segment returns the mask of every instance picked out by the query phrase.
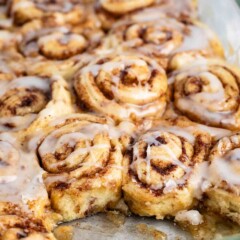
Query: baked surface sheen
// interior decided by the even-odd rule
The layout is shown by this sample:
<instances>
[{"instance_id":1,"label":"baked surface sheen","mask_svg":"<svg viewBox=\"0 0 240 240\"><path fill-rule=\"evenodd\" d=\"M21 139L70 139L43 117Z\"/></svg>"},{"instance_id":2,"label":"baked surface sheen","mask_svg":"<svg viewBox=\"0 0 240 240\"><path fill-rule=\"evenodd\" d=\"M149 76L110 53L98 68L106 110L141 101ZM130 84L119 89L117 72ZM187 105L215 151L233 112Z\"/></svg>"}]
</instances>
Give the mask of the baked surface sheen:
<instances>
[{"instance_id":1,"label":"baked surface sheen","mask_svg":"<svg viewBox=\"0 0 240 240\"><path fill-rule=\"evenodd\" d=\"M240 225L240 135L240 69L225 62L223 48L216 34L198 19L196 0L56 0L6 0L0 3L0 240L54 240L59 233L55 228L62 223L83 218L102 212L119 211L127 215L134 214L143 217L153 217L159 220L171 219L192 233L195 239L213 239L218 235L217 225L222 218L232 226Z\"/></svg>"}]
</instances>

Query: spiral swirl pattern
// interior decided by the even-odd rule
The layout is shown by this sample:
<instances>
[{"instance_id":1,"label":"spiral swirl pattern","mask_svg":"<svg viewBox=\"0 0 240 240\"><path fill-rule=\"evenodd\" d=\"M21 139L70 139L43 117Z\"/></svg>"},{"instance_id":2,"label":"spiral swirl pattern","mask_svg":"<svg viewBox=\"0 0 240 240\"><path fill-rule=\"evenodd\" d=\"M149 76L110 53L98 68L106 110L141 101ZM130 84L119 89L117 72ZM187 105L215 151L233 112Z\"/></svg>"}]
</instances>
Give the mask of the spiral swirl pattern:
<instances>
[{"instance_id":1,"label":"spiral swirl pattern","mask_svg":"<svg viewBox=\"0 0 240 240\"><path fill-rule=\"evenodd\" d=\"M35 19L45 18L48 17L61 19L62 22L66 24L76 24L82 21L83 15L84 17L84 12L83 5L77 1L67 1L58 0L53 2L48 0L44 1L34 0L35 1L25 0L13 0L11 4L12 5L11 9L11 13L15 24L20 25Z\"/></svg>"},{"instance_id":2,"label":"spiral swirl pattern","mask_svg":"<svg viewBox=\"0 0 240 240\"><path fill-rule=\"evenodd\" d=\"M238 134L223 138L215 145L210 154L209 161L210 159L210 165L211 179L214 184L221 186L221 183L223 188L228 187L230 188L236 186L240 187L240 182L238 178L239 174L240 165L239 162L240 142L240 138L239 134Z\"/></svg>"},{"instance_id":3,"label":"spiral swirl pattern","mask_svg":"<svg viewBox=\"0 0 240 240\"><path fill-rule=\"evenodd\" d=\"M35 30L32 32L27 33L23 39L20 43L19 48L20 52L26 57L36 58L41 56L47 59L52 60L64 60L81 53L87 48L88 40L85 36L72 32L67 28L64 27L60 28L47 28L40 30Z\"/></svg>"},{"instance_id":4,"label":"spiral swirl pattern","mask_svg":"<svg viewBox=\"0 0 240 240\"><path fill-rule=\"evenodd\" d=\"M219 140L213 148L210 153L209 160L210 164L209 169L209 179L210 185L206 192L207 198L206 205L215 212L219 213L230 218L232 220L239 224L240 222L239 200L240 198L240 183L239 179L240 171L240 164L239 160L240 148L240 134L236 134L229 137L225 137Z\"/></svg>"},{"instance_id":5,"label":"spiral swirl pattern","mask_svg":"<svg viewBox=\"0 0 240 240\"><path fill-rule=\"evenodd\" d=\"M51 94L51 90L49 80L43 78L30 76L26 77L12 78L14 76L7 74L3 75L8 76L10 80L5 80L1 81L0 105L1 107L0 111L1 121L1 131L6 129L13 130L13 129L18 130L23 127L29 124L33 121L34 117L46 106L50 98Z\"/></svg>"},{"instance_id":6,"label":"spiral swirl pattern","mask_svg":"<svg viewBox=\"0 0 240 240\"><path fill-rule=\"evenodd\" d=\"M156 115L161 116L165 109L166 103L166 94L167 88L166 79L166 75L163 69L154 61L144 56L128 55L124 55L118 56L100 58L92 62L81 70L76 76L74 82L74 86L79 98L89 109L97 112L104 113L116 119L137 119L145 117L150 117Z\"/></svg>"},{"instance_id":7,"label":"spiral swirl pattern","mask_svg":"<svg viewBox=\"0 0 240 240\"><path fill-rule=\"evenodd\" d=\"M164 68L168 68L168 62L171 55L187 51L195 51L193 52L203 51L214 56L223 56L223 49L218 39L205 25L195 21L184 23L173 18L161 17L154 19L147 15L145 18L133 20L122 20L115 24L110 33L100 47L104 49L120 47L124 49L132 50L133 49L146 55L155 58Z\"/></svg>"},{"instance_id":8,"label":"spiral swirl pattern","mask_svg":"<svg viewBox=\"0 0 240 240\"><path fill-rule=\"evenodd\" d=\"M123 184L124 197L130 208L133 212L142 216L155 216L158 218L163 218L168 215L174 215L181 210L188 209L192 204L197 186L191 182L196 172L197 166L203 162L208 152L211 143L211 139L207 134L196 131L191 131L187 128L182 128L178 125L182 121L169 123L163 122L155 128L140 137L133 146L131 151L125 156L124 161L129 162L128 170L126 173L124 185Z\"/></svg>"},{"instance_id":9,"label":"spiral swirl pattern","mask_svg":"<svg viewBox=\"0 0 240 240\"><path fill-rule=\"evenodd\" d=\"M175 106L178 110L186 115L191 119L198 122L205 123L208 125L232 129L239 129L239 85L240 74L239 70L223 62L214 60L203 63L196 64L189 68L187 67L173 74L174 90L174 102Z\"/></svg>"},{"instance_id":10,"label":"spiral swirl pattern","mask_svg":"<svg viewBox=\"0 0 240 240\"><path fill-rule=\"evenodd\" d=\"M68 220L86 216L92 213L101 211L108 206L118 200L120 196L121 184L122 148L115 131L104 119L86 115L76 115L78 114L61 119L60 123L56 123L53 128L38 147L38 153L44 169L49 173L46 177L45 182L51 197L52 204L55 209L63 215L64 219ZM72 204L65 204L68 198Z\"/></svg>"}]
</instances>

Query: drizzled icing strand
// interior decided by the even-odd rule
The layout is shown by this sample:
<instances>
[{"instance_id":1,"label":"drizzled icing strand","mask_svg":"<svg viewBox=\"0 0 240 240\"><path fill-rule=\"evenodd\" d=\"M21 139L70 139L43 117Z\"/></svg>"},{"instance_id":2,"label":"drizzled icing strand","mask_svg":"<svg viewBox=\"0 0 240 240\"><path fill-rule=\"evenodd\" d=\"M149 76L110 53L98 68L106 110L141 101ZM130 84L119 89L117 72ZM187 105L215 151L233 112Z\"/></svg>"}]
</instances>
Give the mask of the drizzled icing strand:
<instances>
[{"instance_id":1,"label":"drizzled icing strand","mask_svg":"<svg viewBox=\"0 0 240 240\"><path fill-rule=\"evenodd\" d=\"M151 15L146 18L147 17L120 21L115 24L112 29L99 48L100 53L106 51L112 50L114 52L117 48L121 53L122 49L128 49L132 51L133 49L140 53L155 59L163 68L168 69L168 67L173 68L172 65L179 65L187 59L190 58L194 58L191 56L197 55L199 59L204 56L214 56L223 57L223 52L222 47L216 36L205 26L196 21L185 23L173 18L169 18L165 16L159 16L157 20L151 20ZM182 56L184 52L187 56Z\"/></svg>"},{"instance_id":2,"label":"drizzled icing strand","mask_svg":"<svg viewBox=\"0 0 240 240\"><path fill-rule=\"evenodd\" d=\"M1 85L0 95L2 95L7 91L11 89L20 88L34 89L38 89L46 92L49 91L50 85L49 87L49 82L45 79L39 77L29 76L27 77L21 77L17 78L12 81L1 81L0 87Z\"/></svg>"},{"instance_id":3,"label":"drizzled icing strand","mask_svg":"<svg viewBox=\"0 0 240 240\"><path fill-rule=\"evenodd\" d=\"M166 81L166 76L162 68L154 61L142 56L126 55L121 56L110 56L105 58L101 58L91 63L82 69L76 77L74 85L80 99L90 108L98 112L102 112L114 118L120 119L139 118L147 116L151 116L156 113L162 114L166 104L166 92L167 88Z\"/></svg>"},{"instance_id":4,"label":"drizzled icing strand","mask_svg":"<svg viewBox=\"0 0 240 240\"><path fill-rule=\"evenodd\" d=\"M40 167L34 153L33 152L27 153L21 150L17 140L11 135L6 133L0 135L0 153L1 157L0 168L0 201L16 203L23 207L26 211L28 209L28 205L29 201L36 200L39 198L47 199L47 194L44 187L42 180L42 175L43 171Z\"/></svg>"},{"instance_id":5,"label":"drizzled icing strand","mask_svg":"<svg viewBox=\"0 0 240 240\"><path fill-rule=\"evenodd\" d=\"M238 70L220 61L212 61L214 60L204 63L194 64L192 68L185 67L174 75L174 103L177 109L188 116L191 119L198 122L206 123L211 126L228 128L229 130L239 129L239 124L237 116L239 113L239 106L238 102L239 94L239 86L238 88L240 74Z\"/></svg>"},{"instance_id":6,"label":"drizzled icing strand","mask_svg":"<svg viewBox=\"0 0 240 240\"><path fill-rule=\"evenodd\" d=\"M132 131L133 126L129 123L123 123L118 126L120 127L115 127L102 118L99 118L87 115L73 114L53 121L50 126L57 129L52 131L49 135L45 137L43 142L40 145L38 149L39 154L43 163L44 168L51 173L57 173L68 172L72 176L79 177L88 171L95 172L99 169L103 169L107 163L107 159L113 146L114 139L120 139ZM121 169L121 166L108 164L110 165L108 167ZM123 129L123 124L129 127L129 129ZM54 175L53 178L58 179ZM72 177L69 177L70 182Z\"/></svg>"},{"instance_id":7,"label":"drizzled icing strand","mask_svg":"<svg viewBox=\"0 0 240 240\"><path fill-rule=\"evenodd\" d=\"M233 135L229 137L224 137L216 144L211 152L210 157L210 161L211 163L209 168L209 172L210 176L209 181L216 186L228 189L232 189L234 191L238 194L240 194L239 189L238 190L240 183L239 179L240 171L240 137L237 133L237 135Z\"/></svg>"},{"instance_id":8,"label":"drizzled icing strand","mask_svg":"<svg viewBox=\"0 0 240 240\"><path fill-rule=\"evenodd\" d=\"M193 133L194 131L189 128L183 128L172 126L163 126L165 125L156 127L151 131L143 135L133 147L133 161L131 165L131 169L136 172L138 179L148 184L153 190L164 189L164 192L172 191L178 186L184 185L187 180L188 182L191 172L192 174L192 164L194 164L194 151L193 147L196 143L196 137ZM182 150L186 148L186 150Z\"/></svg>"}]
</instances>

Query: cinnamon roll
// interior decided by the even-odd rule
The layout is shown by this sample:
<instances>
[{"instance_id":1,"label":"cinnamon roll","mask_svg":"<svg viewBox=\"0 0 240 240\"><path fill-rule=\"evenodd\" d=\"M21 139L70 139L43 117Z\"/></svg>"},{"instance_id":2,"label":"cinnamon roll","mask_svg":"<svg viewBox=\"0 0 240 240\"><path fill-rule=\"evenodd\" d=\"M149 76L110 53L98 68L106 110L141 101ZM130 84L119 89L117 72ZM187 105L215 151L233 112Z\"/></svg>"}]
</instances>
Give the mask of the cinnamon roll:
<instances>
[{"instance_id":1,"label":"cinnamon roll","mask_svg":"<svg viewBox=\"0 0 240 240\"><path fill-rule=\"evenodd\" d=\"M236 134L229 137L225 137L219 140L213 148L210 153L209 160L209 175L210 187L206 190L206 194L207 198L204 202L208 208L229 218L240 225L240 184L239 177L240 173L239 169L240 165L239 163L240 149L240 134Z\"/></svg>"},{"instance_id":2,"label":"cinnamon roll","mask_svg":"<svg viewBox=\"0 0 240 240\"><path fill-rule=\"evenodd\" d=\"M139 55L123 54L125 55L110 55L98 58L91 62L77 73L74 79L74 86L77 94L82 103L89 109L109 116L117 120L130 119L139 120L148 117L160 117L164 112L166 104L166 96L167 88L165 71L153 60L147 57Z\"/></svg>"},{"instance_id":3,"label":"cinnamon roll","mask_svg":"<svg viewBox=\"0 0 240 240\"><path fill-rule=\"evenodd\" d=\"M84 28L79 27L71 28L67 26L57 27L48 27L44 25L44 22L37 20L24 25L21 30L23 34L23 37L19 44L19 52L26 57L31 58L43 58L51 60L65 60L76 55L84 52L88 48L93 48L97 43L102 36L102 32L94 32Z\"/></svg>"},{"instance_id":4,"label":"cinnamon roll","mask_svg":"<svg viewBox=\"0 0 240 240\"><path fill-rule=\"evenodd\" d=\"M154 0L141 0L143 1L133 0L130 1L126 0L100 0L100 2L103 8L112 13L117 14L124 14L131 11L148 6L154 2Z\"/></svg>"},{"instance_id":5,"label":"cinnamon roll","mask_svg":"<svg viewBox=\"0 0 240 240\"><path fill-rule=\"evenodd\" d=\"M71 112L71 98L65 82L61 77L56 75L54 76L17 76L13 73L9 72L7 68L0 72L0 84L1 88L0 95L0 132L7 131L17 131L25 129L31 131L39 127L47 124L47 123L52 117Z\"/></svg>"},{"instance_id":6,"label":"cinnamon roll","mask_svg":"<svg viewBox=\"0 0 240 240\"><path fill-rule=\"evenodd\" d=\"M169 80L169 84L173 83L173 100L176 109L192 120L211 126L220 127L232 130L239 129L240 125L239 118L239 85L240 73L238 69L222 61L216 60L206 60L204 61L198 61L187 67L175 72Z\"/></svg>"},{"instance_id":7,"label":"cinnamon roll","mask_svg":"<svg viewBox=\"0 0 240 240\"><path fill-rule=\"evenodd\" d=\"M122 174L122 153L130 140L124 132L118 130L103 118L96 117L92 115L74 114L55 120L49 124L49 128L45 136L38 147L38 155L42 166L47 173L44 178L44 182L47 188L53 209L62 215L64 222L78 218L82 218L91 214L103 211L114 206L119 200L121 196Z\"/></svg>"},{"instance_id":8,"label":"cinnamon roll","mask_svg":"<svg viewBox=\"0 0 240 240\"><path fill-rule=\"evenodd\" d=\"M0 203L0 236L1 240L15 240L19 239L34 240L55 240L55 238L52 233L49 233L44 226L41 221L33 217L29 214L23 213L21 209L15 204L9 203Z\"/></svg>"},{"instance_id":9,"label":"cinnamon roll","mask_svg":"<svg viewBox=\"0 0 240 240\"><path fill-rule=\"evenodd\" d=\"M173 18L161 17L155 19L147 15L146 18L135 20L125 20L117 22L112 28L108 36L102 42L98 49L106 49L114 51L117 47L124 50L134 50L155 59L166 69L168 66L169 59L173 55L180 54L183 52L194 52L195 54L199 52L203 55L206 55L223 57L223 49L220 42L213 32L201 23L194 20L189 21L184 23ZM179 61L182 59L178 55L174 57Z\"/></svg>"},{"instance_id":10,"label":"cinnamon roll","mask_svg":"<svg viewBox=\"0 0 240 240\"><path fill-rule=\"evenodd\" d=\"M84 5L78 1L69 1L59 0L55 1L43 0L45 1L39 0L13 0L11 6L11 14L15 24L21 25L27 22L35 19L46 18L57 19L61 21L65 24L69 24L74 25L80 23L84 15Z\"/></svg>"},{"instance_id":11,"label":"cinnamon roll","mask_svg":"<svg viewBox=\"0 0 240 240\"><path fill-rule=\"evenodd\" d=\"M200 169L206 165L205 159L211 144L211 136L194 128L194 125L183 119L178 119L170 122L160 121L158 125L139 137L124 157L123 161L126 169L123 179L124 179L123 186L124 198L129 207L132 212L141 216L154 216L158 219L162 219L167 216L174 216L180 211L190 209L199 193L198 184L201 178L200 173Z\"/></svg>"},{"instance_id":12,"label":"cinnamon roll","mask_svg":"<svg viewBox=\"0 0 240 240\"><path fill-rule=\"evenodd\" d=\"M69 79L74 73L78 67L77 63L85 57L82 54L86 53L89 49L93 49L98 43L103 36L103 32L99 29L96 28L87 22L81 25L75 27L63 26L50 27L43 21L39 20L35 20L24 25L21 29L22 38L18 43L18 47L17 51L25 58L25 60L30 67L29 71L33 71L40 74L43 71L49 73L55 72L63 76L64 78Z\"/></svg>"},{"instance_id":13,"label":"cinnamon roll","mask_svg":"<svg viewBox=\"0 0 240 240\"><path fill-rule=\"evenodd\" d=\"M0 239L19 239L20 237L28 239L36 239L29 237L42 236L40 239L52 239L50 234L48 238L48 233L52 230L55 225L61 218L61 216L51 211L48 196L42 178L43 171L40 167L34 153L31 151L25 151L22 147L24 140L22 135L6 133L2 133L0 136L0 186Z\"/></svg>"}]
</instances>

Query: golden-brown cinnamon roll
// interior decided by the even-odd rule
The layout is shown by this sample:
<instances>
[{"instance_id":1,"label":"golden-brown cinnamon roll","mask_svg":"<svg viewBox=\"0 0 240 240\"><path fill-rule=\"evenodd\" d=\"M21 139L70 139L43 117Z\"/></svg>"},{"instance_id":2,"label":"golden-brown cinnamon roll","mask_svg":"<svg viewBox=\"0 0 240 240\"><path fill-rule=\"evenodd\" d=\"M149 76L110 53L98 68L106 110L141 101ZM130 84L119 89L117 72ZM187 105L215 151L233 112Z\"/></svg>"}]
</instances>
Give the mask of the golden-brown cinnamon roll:
<instances>
[{"instance_id":1,"label":"golden-brown cinnamon roll","mask_svg":"<svg viewBox=\"0 0 240 240\"><path fill-rule=\"evenodd\" d=\"M41 221L26 213L23 213L21 209L15 204L11 203L0 203L0 239L3 240L16 240L20 239L31 240L55 240L53 234L48 232Z\"/></svg>"},{"instance_id":2,"label":"golden-brown cinnamon roll","mask_svg":"<svg viewBox=\"0 0 240 240\"><path fill-rule=\"evenodd\" d=\"M94 115L74 114L55 120L49 124L49 129L44 129L47 133L38 147L38 156L43 167L46 172L44 179L51 201L51 204L54 210L63 216L64 222L78 218L82 218L91 214L103 211L109 207L113 207L119 200L121 196L122 174L122 152L130 140L126 135L107 122L106 119L93 116Z\"/></svg>"},{"instance_id":3,"label":"golden-brown cinnamon roll","mask_svg":"<svg viewBox=\"0 0 240 240\"><path fill-rule=\"evenodd\" d=\"M240 174L240 165L239 161L240 155L240 134L236 134L229 137L225 137L219 140L216 144L211 151L209 158L209 176L210 187L206 190L206 194L207 198L204 202L208 208L229 218L239 224L240 224L240 182L239 178Z\"/></svg>"},{"instance_id":4,"label":"golden-brown cinnamon roll","mask_svg":"<svg viewBox=\"0 0 240 240\"><path fill-rule=\"evenodd\" d=\"M88 23L76 26L76 27L63 26L49 27L43 20L34 20L24 25L21 29L22 38L18 43L18 51L22 56L26 58L27 65L29 65L28 70L31 72L41 73L43 71L50 73L54 72L60 74L65 78L70 78L78 67L77 63L85 57L81 55L89 50L94 48L98 43L103 35L103 32L99 29L95 28L95 26Z\"/></svg>"},{"instance_id":5,"label":"golden-brown cinnamon roll","mask_svg":"<svg viewBox=\"0 0 240 240\"><path fill-rule=\"evenodd\" d=\"M20 25L32 20L42 18L48 18L57 19L61 21L65 24L69 24L74 25L80 23L84 15L84 5L79 1L69 1L59 0L55 1L43 0L45 1L39 0L13 0L11 6L11 13L15 24Z\"/></svg>"},{"instance_id":6,"label":"golden-brown cinnamon roll","mask_svg":"<svg viewBox=\"0 0 240 240\"><path fill-rule=\"evenodd\" d=\"M226 128L232 130L240 129L239 112L239 88L240 70L222 61L216 60L205 60L203 61L198 61L187 67L175 72L169 80L169 83L174 85L173 90L173 95L175 108L190 119L207 125Z\"/></svg>"},{"instance_id":7,"label":"golden-brown cinnamon roll","mask_svg":"<svg viewBox=\"0 0 240 240\"><path fill-rule=\"evenodd\" d=\"M101 31L96 32L90 31L91 29L84 28L80 27L71 28L67 26L57 27L48 27L44 25L44 22L36 20L23 26L21 30L23 34L23 37L19 44L19 52L26 57L31 58L43 58L51 60L65 60L78 54L83 53L86 49L90 47L94 47L103 35Z\"/></svg>"},{"instance_id":8,"label":"golden-brown cinnamon roll","mask_svg":"<svg viewBox=\"0 0 240 240\"><path fill-rule=\"evenodd\" d=\"M71 112L71 99L68 91L66 82L61 77L56 75L54 76L17 76L6 68L0 72L0 84L1 88L0 97L0 131L18 131L24 129L26 129L30 131L41 126L46 125L51 118L63 114Z\"/></svg>"},{"instance_id":9,"label":"golden-brown cinnamon roll","mask_svg":"<svg viewBox=\"0 0 240 240\"><path fill-rule=\"evenodd\" d=\"M139 137L130 150L124 157L123 161L125 165L125 172L123 186L124 198L129 207L132 212L141 216L156 216L157 219L162 219L167 216L175 216L179 211L189 209L193 205L195 197L198 197L200 189L198 189L199 186L197 178L200 182L200 169L205 166L206 162L203 162L207 156L211 141L211 137L207 134L196 129L194 129L194 125L183 119L178 119L170 122L162 121L155 127Z\"/></svg>"},{"instance_id":10,"label":"golden-brown cinnamon roll","mask_svg":"<svg viewBox=\"0 0 240 240\"><path fill-rule=\"evenodd\" d=\"M139 120L146 117L160 117L164 112L166 104L166 94L167 88L165 71L153 60L145 56L126 54L124 55L111 55L97 58L97 59L91 62L77 73L74 80L74 87L79 98L86 107L90 110L105 114L117 120L130 119L137 119Z\"/></svg>"},{"instance_id":11,"label":"golden-brown cinnamon roll","mask_svg":"<svg viewBox=\"0 0 240 240\"><path fill-rule=\"evenodd\" d=\"M112 13L117 14L124 14L131 11L148 6L154 2L154 0L141 0L143 1L133 0L130 1L126 0L100 0L100 2L103 8Z\"/></svg>"},{"instance_id":12,"label":"golden-brown cinnamon roll","mask_svg":"<svg viewBox=\"0 0 240 240\"><path fill-rule=\"evenodd\" d=\"M117 23L113 26L108 36L104 39L99 47L100 50L109 49L115 51L116 47L126 50L135 50L141 53L156 59L164 68L168 67L169 58L174 55L187 51L198 53L199 51L204 55L216 56L223 57L223 49L217 37L205 26L203 24L193 20L188 22L184 23L173 18L161 17L157 19L154 19L124 20ZM178 54L175 58L179 59Z\"/></svg>"}]
</instances>

